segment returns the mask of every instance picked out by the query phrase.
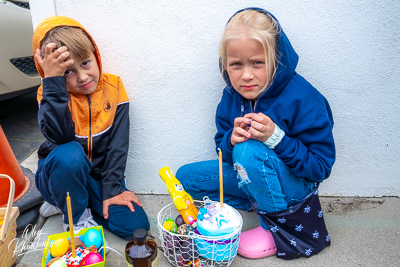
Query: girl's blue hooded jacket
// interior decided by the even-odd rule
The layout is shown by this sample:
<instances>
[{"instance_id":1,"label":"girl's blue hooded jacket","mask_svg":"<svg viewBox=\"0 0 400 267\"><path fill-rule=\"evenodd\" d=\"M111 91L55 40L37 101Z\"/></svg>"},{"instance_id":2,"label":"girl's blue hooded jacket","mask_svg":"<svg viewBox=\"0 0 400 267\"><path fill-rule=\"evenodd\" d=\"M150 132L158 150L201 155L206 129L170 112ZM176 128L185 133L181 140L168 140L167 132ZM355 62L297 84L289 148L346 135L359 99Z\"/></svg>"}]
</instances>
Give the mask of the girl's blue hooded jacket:
<instances>
[{"instance_id":1,"label":"girl's blue hooded jacket","mask_svg":"<svg viewBox=\"0 0 400 267\"><path fill-rule=\"evenodd\" d=\"M334 124L331 109L325 97L300 75L295 72L299 57L294 50L276 18L266 11L258 8L250 8L271 15L278 23L279 27L278 46L279 52L278 65L275 78L272 83L262 95L258 98L253 111L255 113L262 113L270 117L286 134L274 150L282 161L297 176L313 181L321 181L329 177L333 165L335 161L335 147L332 129ZM250 100L244 98L232 87L226 71L223 75L227 84L223 92L223 96L217 108L216 117L217 134L215 136L216 147L221 149L224 161L233 164L232 153L233 148L230 143L235 118L251 112L251 105Z\"/></svg>"}]
</instances>

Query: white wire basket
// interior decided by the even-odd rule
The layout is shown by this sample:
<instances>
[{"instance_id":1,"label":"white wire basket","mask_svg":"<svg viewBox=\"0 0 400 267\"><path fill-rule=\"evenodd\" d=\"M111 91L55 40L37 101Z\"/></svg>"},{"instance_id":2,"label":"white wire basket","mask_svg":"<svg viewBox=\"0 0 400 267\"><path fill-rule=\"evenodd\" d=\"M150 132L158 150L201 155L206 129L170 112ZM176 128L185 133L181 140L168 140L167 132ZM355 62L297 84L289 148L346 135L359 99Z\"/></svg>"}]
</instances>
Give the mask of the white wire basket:
<instances>
[{"instance_id":1,"label":"white wire basket","mask_svg":"<svg viewBox=\"0 0 400 267\"><path fill-rule=\"evenodd\" d=\"M163 228L163 223L168 219L175 219L179 214L179 213L172 202L162 208L157 215L157 225L159 232L159 238L164 255L173 266L182 266L187 267L191 266L196 267L200 267L204 266L211 267L221 267L230 266L230 265L236 256L242 227L243 223L243 219L238 211L234 209L240 219L240 223L238 228L233 233L221 236L206 236L190 231L188 235L175 234ZM199 209L206 204L215 202L207 199L203 201L194 201L195 206Z\"/></svg>"}]
</instances>

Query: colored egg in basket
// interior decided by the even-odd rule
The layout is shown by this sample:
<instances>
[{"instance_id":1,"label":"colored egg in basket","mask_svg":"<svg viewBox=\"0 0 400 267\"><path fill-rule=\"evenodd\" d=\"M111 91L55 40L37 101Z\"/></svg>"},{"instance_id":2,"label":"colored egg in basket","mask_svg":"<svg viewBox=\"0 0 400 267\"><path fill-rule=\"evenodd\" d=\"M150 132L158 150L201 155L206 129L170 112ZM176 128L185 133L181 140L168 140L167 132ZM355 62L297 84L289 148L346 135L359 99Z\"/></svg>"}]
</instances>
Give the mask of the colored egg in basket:
<instances>
[{"instance_id":1,"label":"colored egg in basket","mask_svg":"<svg viewBox=\"0 0 400 267\"><path fill-rule=\"evenodd\" d=\"M184 235L188 236L190 232L194 232L194 227L191 225L187 224L183 224L179 226L177 230L177 234ZM187 238L185 237L180 237L185 240Z\"/></svg>"},{"instance_id":2,"label":"colored egg in basket","mask_svg":"<svg viewBox=\"0 0 400 267\"><path fill-rule=\"evenodd\" d=\"M92 245L95 245L98 250L101 247L102 243L102 237L101 232L95 229L89 229L84 236L84 243L86 247L88 247Z\"/></svg>"},{"instance_id":3,"label":"colored egg in basket","mask_svg":"<svg viewBox=\"0 0 400 267\"><path fill-rule=\"evenodd\" d=\"M173 219L168 219L163 223L163 227L168 231L173 232L171 233L176 233L177 229L177 226Z\"/></svg>"},{"instance_id":4,"label":"colored egg in basket","mask_svg":"<svg viewBox=\"0 0 400 267\"><path fill-rule=\"evenodd\" d=\"M67 267L67 266L64 260L56 260L58 261L54 261L50 266L51 267Z\"/></svg>"},{"instance_id":5,"label":"colored egg in basket","mask_svg":"<svg viewBox=\"0 0 400 267\"><path fill-rule=\"evenodd\" d=\"M103 261L103 259L101 255L98 253L92 252L88 254L85 259L85 265L90 265L98 263Z\"/></svg>"},{"instance_id":6,"label":"colored egg in basket","mask_svg":"<svg viewBox=\"0 0 400 267\"><path fill-rule=\"evenodd\" d=\"M66 253L68 250L69 245L69 241L64 237L61 237L54 241L50 248L50 253L53 257L57 257L62 255Z\"/></svg>"},{"instance_id":7,"label":"colored egg in basket","mask_svg":"<svg viewBox=\"0 0 400 267\"><path fill-rule=\"evenodd\" d=\"M175 222L178 227L183 224L185 223L182 215L178 215L175 220Z\"/></svg>"}]
</instances>

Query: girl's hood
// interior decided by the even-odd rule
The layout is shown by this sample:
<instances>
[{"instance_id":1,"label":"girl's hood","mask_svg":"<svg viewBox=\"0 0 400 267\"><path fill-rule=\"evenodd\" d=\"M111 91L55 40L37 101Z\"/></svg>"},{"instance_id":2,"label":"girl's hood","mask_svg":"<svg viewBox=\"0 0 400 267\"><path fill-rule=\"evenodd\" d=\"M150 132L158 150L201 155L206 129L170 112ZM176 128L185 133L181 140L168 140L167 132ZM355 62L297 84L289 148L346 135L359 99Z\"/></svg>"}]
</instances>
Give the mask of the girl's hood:
<instances>
[{"instance_id":1,"label":"girl's hood","mask_svg":"<svg viewBox=\"0 0 400 267\"><path fill-rule=\"evenodd\" d=\"M259 98L271 98L275 96L281 92L286 85L291 79L295 73L295 69L297 65L299 57L290 43L287 37L283 31L279 22L272 14L265 10L260 8L250 7L238 11L230 18L228 22L237 14L245 10L255 10L264 14L268 14L275 19L277 23L279 28L278 39L278 62L276 74L272 83L267 89ZM233 88L230 82L229 76L225 70L223 76L226 83L229 91L238 94Z\"/></svg>"}]
</instances>

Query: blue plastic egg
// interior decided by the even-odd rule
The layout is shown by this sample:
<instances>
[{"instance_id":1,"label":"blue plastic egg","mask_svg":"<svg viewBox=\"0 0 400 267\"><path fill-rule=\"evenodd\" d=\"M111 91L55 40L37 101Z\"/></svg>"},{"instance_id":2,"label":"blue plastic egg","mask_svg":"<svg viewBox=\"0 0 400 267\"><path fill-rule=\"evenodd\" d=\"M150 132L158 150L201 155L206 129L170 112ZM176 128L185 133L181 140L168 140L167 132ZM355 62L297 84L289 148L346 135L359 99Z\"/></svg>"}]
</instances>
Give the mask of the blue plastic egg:
<instances>
[{"instance_id":1,"label":"blue plastic egg","mask_svg":"<svg viewBox=\"0 0 400 267\"><path fill-rule=\"evenodd\" d=\"M87 231L84 237L84 243L86 247L88 247L92 245L95 245L98 250L101 247L102 243L102 237L101 232L95 229L91 229Z\"/></svg>"}]
</instances>

